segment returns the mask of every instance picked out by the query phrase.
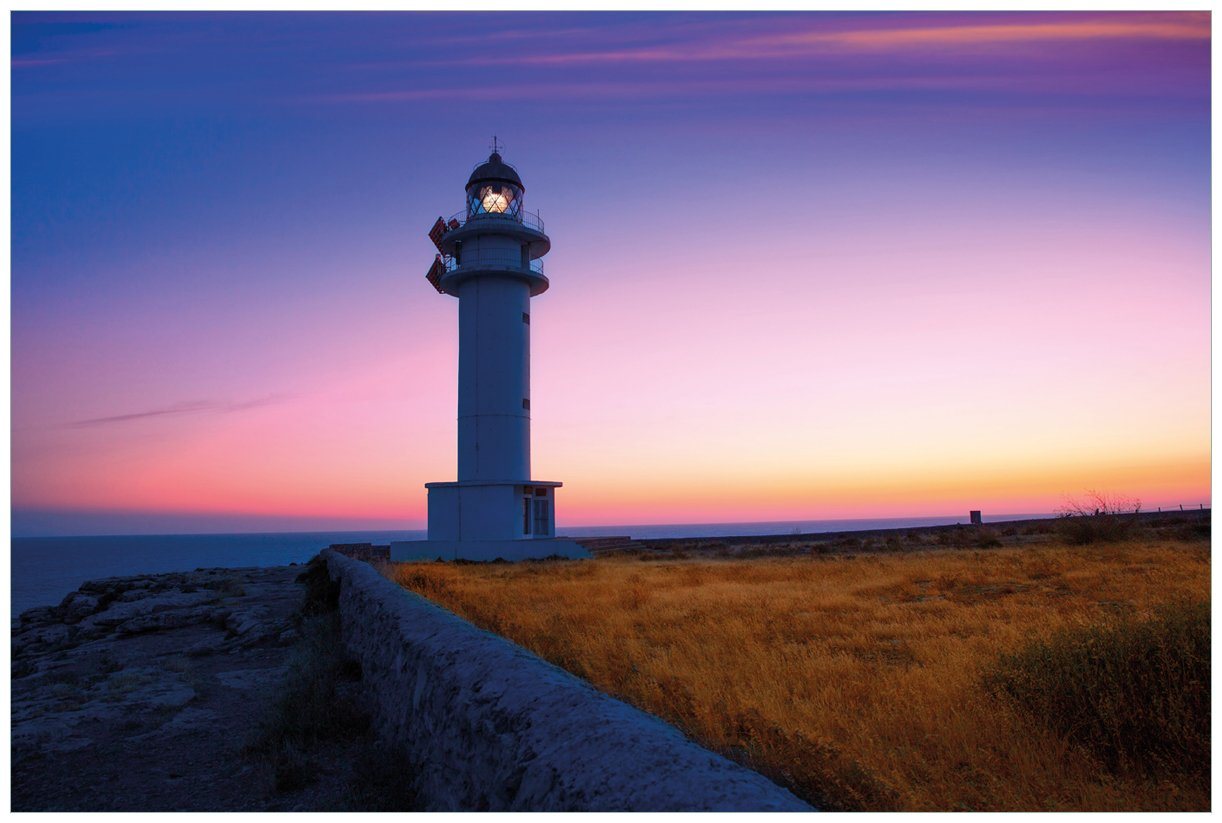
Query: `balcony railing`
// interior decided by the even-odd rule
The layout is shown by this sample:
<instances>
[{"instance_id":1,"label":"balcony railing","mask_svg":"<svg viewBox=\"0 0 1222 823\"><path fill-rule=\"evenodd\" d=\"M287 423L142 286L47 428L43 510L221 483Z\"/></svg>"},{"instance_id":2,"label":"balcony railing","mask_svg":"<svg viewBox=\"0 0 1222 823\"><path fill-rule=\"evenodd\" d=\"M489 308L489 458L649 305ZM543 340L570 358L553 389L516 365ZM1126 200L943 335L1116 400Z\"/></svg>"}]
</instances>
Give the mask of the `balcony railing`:
<instances>
[{"instance_id":1,"label":"balcony railing","mask_svg":"<svg viewBox=\"0 0 1222 823\"><path fill-rule=\"evenodd\" d=\"M506 256L500 256L473 254L463 254L460 262L453 257L443 257L445 273L466 270L501 270L521 272L527 270L540 275L544 274L543 260L531 260L525 268L520 257L515 258Z\"/></svg>"},{"instance_id":2,"label":"balcony railing","mask_svg":"<svg viewBox=\"0 0 1222 823\"><path fill-rule=\"evenodd\" d=\"M544 234L544 224L538 213L523 211L517 214L505 213L484 213L468 216L467 211L464 209L451 216L446 222L448 229L452 230L472 221L491 221L496 220L517 222Z\"/></svg>"}]
</instances>

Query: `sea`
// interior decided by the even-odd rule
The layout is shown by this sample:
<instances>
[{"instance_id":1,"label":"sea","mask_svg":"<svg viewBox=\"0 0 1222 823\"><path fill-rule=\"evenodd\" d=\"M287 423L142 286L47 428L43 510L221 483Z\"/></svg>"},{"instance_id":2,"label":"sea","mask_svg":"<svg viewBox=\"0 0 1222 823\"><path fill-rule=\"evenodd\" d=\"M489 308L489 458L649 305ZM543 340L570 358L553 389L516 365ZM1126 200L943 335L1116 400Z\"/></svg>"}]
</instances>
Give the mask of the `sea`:
<instances>
[{"instance_id":1,"label":"sea","mask_svg":"<svg viewBox=\"0 0 1222 823\"><path fill-rule=\"evenodd\" d=\"M423 530L361 531L41 537L17 537L12 540L11 567L11 618L32 607L56 605L84 581L108 577L193 570L199 568L272 566L306 562L331 543L370 542L376 544L426 538ZM833 532L944 525L966 522L967 517L960 516L733 523L580 527L560 528L557 532L570 537L623 536L638 538L712 537ZM985 515L984 522L1045 518L1052 514Z\"/></svg>"}]
</instances>

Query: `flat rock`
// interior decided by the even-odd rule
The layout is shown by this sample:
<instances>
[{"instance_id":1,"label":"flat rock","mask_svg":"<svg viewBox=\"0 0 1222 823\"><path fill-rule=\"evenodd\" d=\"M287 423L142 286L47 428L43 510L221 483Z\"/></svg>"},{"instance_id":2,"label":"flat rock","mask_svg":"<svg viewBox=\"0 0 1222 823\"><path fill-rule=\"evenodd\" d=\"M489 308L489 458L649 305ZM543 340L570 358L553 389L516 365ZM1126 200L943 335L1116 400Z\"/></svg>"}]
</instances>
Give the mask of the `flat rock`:
<instances>
[{"instance_id":1,"label":"flat rock","mask_svg":"<svg viewBox=\"0 0 1222 823\"><path fill-rule=\"evenodd\" d=\"M168 611L192 610L203 605L216 602L218 598L215 592L171 592L151 593L147 596L132 600L118 600L82 621L80 625L83 630L89 631L101 628L112 628L133 620Z\"/></svg>"},{"instance_id":2,"label":"flat rock","mask_svg":"<svg viewBox=\"0 0 1222 823\"><path fill-rule=\"evenodd\" d=\"M227 687L241 690L254 689L268 682L277 682L283 678L287 671L287 667L250 669L234 671L219 672L215 675L218 681Z\"/></svg>"},{"instance_id":3,"label":"flat rock","mask_svg":"<svg viewBox=\"0 0 1222 823\"><path fill-rule=\"evenodd\" d=\"M175 715L171 721L161 727L162 731L177 733L191 731L207 726L217 721L219 717L216 711L187 707Z\"/></svg>"},{"instance_id":4,"label":"flat rock","mask_svg":"<svg viewBox=\"0 0 1222 823\"><path fill-rule=\"evenodd\" d=\"M100 607L100 597L79 591L69 594L59 606L65 623L74 623L95 613Z\"/></svg>"},{"instance_id":5,"label":"flat rock","mask_svg":"<svg viewBox=\"0 0 1222 823\"><path fill-rule=\"evenodd\" d=\"M283 567L266 569L206 569L193 572L89 581L57 606L31 610L22 615L12 633L12 810L59 810L110 811L273 810L302 802L303 795L278 796L271 764L243 752L280 695L304 589L294 581L302 569Z\"/></svg>"},{"instance_id":6,"label":"flat rock","mask_svg":"<svg viewBox=\"0 0 1222 823\"><path fill-rule=\"evenodd\" d=\"M115 632L121 635L128 635L177 628L190 625L216 622L218 610L209 605L203 605L192 608L165 609L127 619L114 626Z\"/></svg>"}]
</instances>

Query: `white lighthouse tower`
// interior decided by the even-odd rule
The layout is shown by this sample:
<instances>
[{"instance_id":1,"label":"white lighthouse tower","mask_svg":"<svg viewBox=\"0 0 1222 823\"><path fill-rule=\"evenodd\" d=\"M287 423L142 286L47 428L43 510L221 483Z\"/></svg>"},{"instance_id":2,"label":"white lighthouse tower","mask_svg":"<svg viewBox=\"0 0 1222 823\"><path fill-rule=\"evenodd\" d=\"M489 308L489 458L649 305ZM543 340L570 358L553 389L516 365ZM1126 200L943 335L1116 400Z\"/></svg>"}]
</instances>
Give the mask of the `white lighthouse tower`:
<instances>
[{"instance_id":1,"label":"white lighthouse tower","mask_svg":"<svg viewBox=\"0 0 1222 823\"><path fill-rule=\"evenodd\" d=\"M531 479L530 455L530 357L531 299L549 288L541 259L552 246L539 218L523 208L525 187L516 170L503 161L494 139L492 155L473 170L466 184L466 207L449 219L439 218L428 235L439 250L426 278L439 293L459 298L458 460L456 482L428 482L428 540L392 543L393 559L435 558L483 560L588 555L576 542L555 538L555 496L561 482Z\"/></svg>"}]
</instances>

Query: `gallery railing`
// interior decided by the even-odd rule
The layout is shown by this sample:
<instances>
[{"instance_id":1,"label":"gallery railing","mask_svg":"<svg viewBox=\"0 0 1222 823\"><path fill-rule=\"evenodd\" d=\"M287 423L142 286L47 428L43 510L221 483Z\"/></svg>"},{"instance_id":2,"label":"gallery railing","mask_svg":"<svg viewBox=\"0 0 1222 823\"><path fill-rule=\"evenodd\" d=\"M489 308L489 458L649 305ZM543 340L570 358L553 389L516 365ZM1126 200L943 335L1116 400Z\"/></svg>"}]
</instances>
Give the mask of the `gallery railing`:
<instances>
[{"instance_id":1,"label":"gallery railing","mask_svg":"<svg viewBox=\"0 0 1222 823\"><path fill-rule=\"evenodd\" d=\"M484 270L529 271L542 275L544 274L543 260L531 260L525 267L520 257L514 258L503 256L472 254L463 254L460 261L453 257L443 257L445 273L464 270Z\"/></svg>"},{"instance_id":2,"label":"gallery railing","mask_svg":"<svg viewBox=\"0 0 1222 823\"><path fill-rule=\"evenodd\" d=\"M502 213L481 213L468 216L468 212L464 209L449 218L446 222L448 230L458 228L470 221L502 220L516 222L538 231L544 234L544 224L538 213L524 211L514 214L508 212Z\"/></svg>"}]
</instances>

